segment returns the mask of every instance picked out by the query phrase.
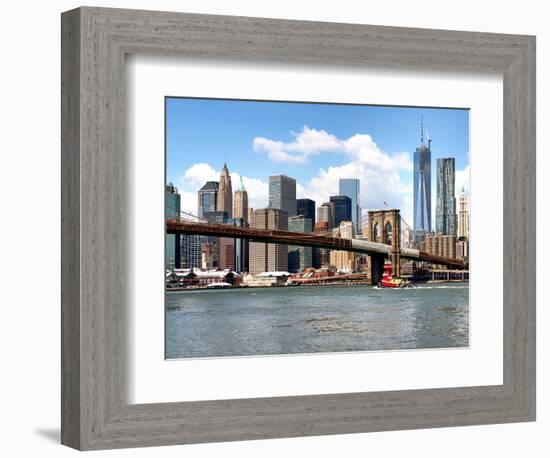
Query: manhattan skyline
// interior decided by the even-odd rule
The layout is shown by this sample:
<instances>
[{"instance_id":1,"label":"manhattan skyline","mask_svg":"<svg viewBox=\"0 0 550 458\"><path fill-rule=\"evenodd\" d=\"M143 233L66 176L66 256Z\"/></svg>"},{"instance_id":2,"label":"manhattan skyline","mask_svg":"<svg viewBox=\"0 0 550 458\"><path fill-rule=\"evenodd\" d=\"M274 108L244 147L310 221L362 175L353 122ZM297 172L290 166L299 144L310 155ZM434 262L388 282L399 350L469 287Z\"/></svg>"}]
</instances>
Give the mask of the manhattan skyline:
<instances>
[{"instance_id":1,"label":"manhattan skyline","mask_svg":"<svg viewBox=\"0 0 550 458\"><path fill-rule=\"evenodd\" d=\"M175 183L181 194L181 209L190 213L197 214L197 191L208 181L218 181L223 163L227 163L233 183L240 183L241 177L248 192L250 208L265 208L269 203L269 175L285 174L297 180L296 197L313 199L318 207L332 195L339 195L339 178L358 178L361 182L360 204L363 209L381 208L386 201L390 207L400 208L406 221L412 224L413 202L413 152L420 143L420 117L424 117L425 135L432 138L432 162L444 157L454 157L456 161L456 198L463 186L469 196L469 110L275 102L235 101L211 99L166 98L166 115L167 182ZM435 193L432 193L432 216L435 211ZM432 174L432 189L436 187L436 174Z\"/></svg>"}]
</instances>

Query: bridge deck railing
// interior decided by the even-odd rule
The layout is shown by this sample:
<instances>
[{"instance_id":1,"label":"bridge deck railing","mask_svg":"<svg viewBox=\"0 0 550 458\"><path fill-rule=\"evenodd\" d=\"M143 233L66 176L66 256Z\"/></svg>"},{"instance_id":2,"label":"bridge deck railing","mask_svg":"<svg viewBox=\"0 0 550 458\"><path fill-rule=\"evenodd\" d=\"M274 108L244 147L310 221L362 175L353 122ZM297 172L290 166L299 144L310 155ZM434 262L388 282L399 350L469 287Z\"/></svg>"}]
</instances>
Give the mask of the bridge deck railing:
<instances>
[{"instance_id":1,"label":"bridge deck railing","mask_svg":"<svg viewBox=\"0 0 550 458\"><path fill-rule=\"evenodd\" d=\"M281 230L264 229L203 222L192 222L178 218L166 221L166 228L168 233L199 235L206 235L222 237L247 239L261 243L275 243L288 245L307 246L322 248L339 251L347 251L386 256L390 254L390 249L389 245L357 239L348 239L311 233L293 232ZM460 259L443 257L404 247L401 251L401 257L416 260L451 266L464 269L464 261Z\"/></svg>"}]
</instances>

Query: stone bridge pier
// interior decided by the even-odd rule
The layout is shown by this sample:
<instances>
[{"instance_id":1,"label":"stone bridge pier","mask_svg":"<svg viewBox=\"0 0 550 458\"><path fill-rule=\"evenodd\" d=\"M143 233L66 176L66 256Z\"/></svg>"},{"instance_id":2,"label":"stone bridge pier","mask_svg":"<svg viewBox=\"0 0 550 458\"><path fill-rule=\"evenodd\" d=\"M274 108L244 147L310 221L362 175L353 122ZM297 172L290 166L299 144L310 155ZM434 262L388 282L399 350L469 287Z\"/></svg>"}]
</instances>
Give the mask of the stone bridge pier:
<instances>
[{"instance_id":1,"label":"stone bridge pier","mask_svg":"<svg viewBox=\"0 0 550 458\"><path fill-rule=\"evenodd\" d=\"M399 209L386 209L382 210L374 210L368 212L369 233L369 241L386 244L391 246L390 255L390 260L392 264L392 275L396 277L400 277L400 249L401 219ZM384 261L385 261L384 255L373 255L370 257L371 265L371 283L375 285L378 284L382 277Z\"/></svg>"},{"instance_id":2,"label":"stone bridge pier","mask_svg":"<svg viewBox=\"0 0 550 458\"><path fill-rule=\"evenodd\" d=\"M369 256L370 270L370 277L372 285L377 285L382 279L384 263L385 263L385 257L382 253L378 255L373 255Z\"/></svg>"}]
</instances>

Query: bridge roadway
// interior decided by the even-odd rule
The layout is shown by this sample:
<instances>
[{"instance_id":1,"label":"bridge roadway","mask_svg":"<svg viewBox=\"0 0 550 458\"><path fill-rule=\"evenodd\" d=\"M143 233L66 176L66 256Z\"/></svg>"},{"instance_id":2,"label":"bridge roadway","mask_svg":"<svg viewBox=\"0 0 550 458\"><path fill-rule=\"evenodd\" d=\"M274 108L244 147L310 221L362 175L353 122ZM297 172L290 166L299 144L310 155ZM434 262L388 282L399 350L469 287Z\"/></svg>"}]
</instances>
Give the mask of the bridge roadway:
<instances>
[{"instance_id":1,"label":"bridge roadway","mask_svg":"<svg viewBox=\"0 0 550 458\"><path fill-rule=\"evenodd\" d=\"M315 247L343 251L347 251L367 254L371 256L381 256L390 257L392 246L380 243L357 239L348 239L319 235L315 233L306 233L233 226L221 224L215 224L177 220L167 220L166 225L167 234L179 234L200 235L247 239L256 242ZM407 248L400 248L400 256L404 258L448 266L461 269L465 268L463 260L432 255L415 249Z\"/></svg>"}]
</instances>

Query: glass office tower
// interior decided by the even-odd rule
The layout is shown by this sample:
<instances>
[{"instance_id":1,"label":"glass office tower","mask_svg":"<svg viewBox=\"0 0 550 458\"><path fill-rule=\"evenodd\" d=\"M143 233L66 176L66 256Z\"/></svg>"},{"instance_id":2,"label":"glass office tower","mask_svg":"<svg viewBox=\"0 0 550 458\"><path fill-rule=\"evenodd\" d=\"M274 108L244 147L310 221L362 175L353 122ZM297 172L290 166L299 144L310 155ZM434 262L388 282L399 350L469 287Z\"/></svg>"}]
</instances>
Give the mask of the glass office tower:
<instances>
[{"instance_id":1,"label":"glass office tower","mask_svg":"<svg viewBox=\"0 0 550 458\"><path fill-rule=\"evenodd\" d=\"M177 234L166 234L165 239L165 268L169 269L180 268L180 247L181 237ZM166 219L176 219L179 217L181 208L181 197L176 187L171 183L166 185L165 194L165 215Z\"/></svg>"},{"instance_id":2,"label":"glass office tower","mask_svg":"<svg viewBox=\"0 0 550 458\"><path fill-rule=\"evenodd\" d=\"M330 202L333 206L333 219L334 227L338 227L342 221L351 221L352 216L352 207L351 200L348 196L342 195L336 196L330 196Z\"/></svg>"},{"instance_id":3,"label":"glass office tower","mask_svg":"<svg viewBox=\"0 0 550 458\"><path fill-rule=\"evenodd\" d=\"M292 216L296 215L297 206L296 195L296 180L285 175L269 176L269 208L281 210L287 213L288 216Z\"/></svg>"},{"instance_id":4,"label":"glass office tower","mask_svg":"<svg viewBox=\"0 0 550 458\"><path fill-rule=\"evenodd\" d=\"M301 215L312 220L312 226L315 226L316 218L316 214L315 201L310 199L304 198L302 199L297 199L297 216Z\"/></svg>"},{"instance_id":5,"label":"glass office tower","mask_svg":"<svg viewBox=\"0 0 550 458\"><path fill-rule=\"evenodd\" d=\"M426 234L431 232L431 141L430 139L427 146L423 144L423 133L421 136L421 145L416 148L414 155L414 174L413 178L414 186L414 206L413 223L416 241L421 242L424 238Z\"/></svg>"},{"instance_id":6,"label":"glass office tower","mask_svg":"<svg viewBox=\"0 0 550 458\"><path fill-rule=\"evenodd\" d=\"M457 235L457 218L456 209L455 186L455 158L437 158L437 185L436 208L436 232L445 235Z\"/></svg>"},{"instance_id":7,"label":"glass office tower","mask_svg":"<svg viewBox=\"0 0 550 458\"><path fill-rule=\"evenodd\" d=\"M343 195L349 197L351 200L351 220L353 223L356 235L361 232L361 213L359 195L360 197L360 180L355 178L339 178L339 195Z\"/></svg>"},{"instance_id":8,"label":"glass office tower","mask_svg":"<svg viewBox=\"0 0 550 458\"><path fill-rule=\"evenodd\" d=\"M217 210L217 202L219 186L219 183L215 181L208 181L198 192L198 217L202 219L206 212L213 212Z\"/></svg>"}]
</instances>

